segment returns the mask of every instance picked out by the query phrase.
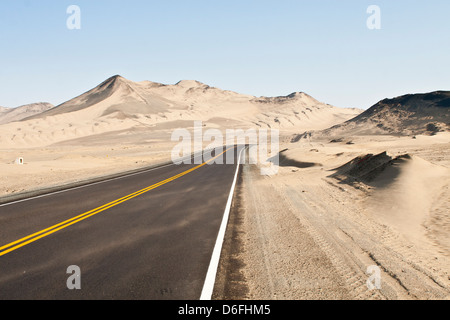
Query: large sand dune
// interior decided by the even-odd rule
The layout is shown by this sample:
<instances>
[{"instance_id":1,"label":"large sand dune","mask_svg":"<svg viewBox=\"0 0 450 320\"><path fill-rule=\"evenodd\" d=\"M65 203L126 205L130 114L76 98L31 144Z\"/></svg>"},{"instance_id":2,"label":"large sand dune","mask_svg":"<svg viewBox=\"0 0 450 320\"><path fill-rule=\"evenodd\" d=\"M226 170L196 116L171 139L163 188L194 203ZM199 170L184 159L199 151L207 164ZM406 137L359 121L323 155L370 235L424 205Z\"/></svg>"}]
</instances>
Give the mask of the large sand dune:
<instances>
[{"instance_id":1,"label":"large sand dune","mask_svg":"<svg viewBox=\"0 0 450 320\"><path fill-rule=\"evenodd\" d=\"M272 98L259 98L211 87L196 81L181 81L174 85L165 85L148 81L132 82L120 76L113 76L95 88L52 109L27 118L19 123L11 123L0 127L0 148L18 148L41 147L64 141L106 133L131 129L137 127L145 127L152 131L155 126L180 120L185 121L203 120L207 126L227 128L231 126L242 128L276 128L282 130L291 130L299 127L308 130L323 129L351 118L360 113L362 110L336 108L318 101L303 93L297 93L286 97Z\"/></svg>"}]
</instances>

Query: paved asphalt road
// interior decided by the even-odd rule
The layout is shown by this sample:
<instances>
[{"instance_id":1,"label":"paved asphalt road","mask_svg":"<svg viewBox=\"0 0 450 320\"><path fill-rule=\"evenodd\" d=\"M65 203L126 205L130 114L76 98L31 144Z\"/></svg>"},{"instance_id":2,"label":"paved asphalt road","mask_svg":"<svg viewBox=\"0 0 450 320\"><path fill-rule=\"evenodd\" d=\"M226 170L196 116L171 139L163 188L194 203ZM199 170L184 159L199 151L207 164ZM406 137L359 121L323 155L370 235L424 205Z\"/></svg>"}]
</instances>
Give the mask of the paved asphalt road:
<instances>
[{"instance_id":1,"label":"paved asphalt road","mask_svg":"<svg viewBox=\"0 0 450 320\"><path fill-rule=\"evenodd\" d=\"M197 300L200 296L236 170L236 165L183 165L166 166L130 176L33 199L0 206L0 299L167 299L176 300L180 299ZM66 281L73 275L66 272L68 267L75 265L81 269L81 290L68 290Z\"/></svg>"}]
</instances>

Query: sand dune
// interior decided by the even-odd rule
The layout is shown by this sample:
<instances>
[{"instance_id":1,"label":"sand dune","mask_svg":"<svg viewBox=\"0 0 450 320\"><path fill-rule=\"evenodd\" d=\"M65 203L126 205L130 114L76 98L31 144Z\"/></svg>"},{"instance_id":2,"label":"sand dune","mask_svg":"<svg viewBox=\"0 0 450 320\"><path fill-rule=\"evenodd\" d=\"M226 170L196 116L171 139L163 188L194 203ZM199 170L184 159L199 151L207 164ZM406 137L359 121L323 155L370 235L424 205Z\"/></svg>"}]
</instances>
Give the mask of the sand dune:
<instances>
[{"instance_id":1,"label":"sand dune","mask_svg":"<svg viewBox=\"0 0 450 320\"><path fill-rule=\"evenodd\" d=\"M106 133L132 129L138 127L144 127L154 131L163 124L179 121L190 121L199 120L204 121L207 127L222 128L238 127L243 129L250 128L274 128L287 131L300 128L307 130L323 129L352 118L362 110L337 108L320 102L303 93L296 93L285 97L269 98L258 98L212 87L196 81L183 80L174 85L166 85L149 81L134 82L117 75L110 78L91 90L54 108L27 118L21 122L0 126L0 148L16 148L41 147L70 140Z\"/></svg>"},{"instance_id":2,"label":"sand dune","mask_svg":"<svg viewBox=\"0 0 450 320\"><path fill-rule=\"evenodd\" d=\"M331 126L335 123L341 123L355 115L360 113L362 110L354 109L341 109L320 102L305 93L297 92L284 97L266 98L267 97L253 99L251 102L257 105L260 113L253 122L257 125L263 127L290 129L301 129L310 130L310 128L314 128L318 129L322 126L327 127Z\"/></svg>"},{"instance_id":3,"label":"sand dune","mask_svg":"<svg viewBox=\"0 0 450 320\"><path fill-rule=\"evenodd\" d=\"M404 157L402 162L380 173L373 183L378 189L367 202L368 207L372 209L372 215L384 223L394 228L417 245L426 242L433 243L439 247L442 253L450 254L450 244L448 239L450 218L450 205L448 189L450 182L450 169L445 167L433 164L417 156L413 156L408 158ZM448 201L437 202L446 198Z\"/></svg>"},{"instance_id":4,"label":"sand dune","mask_svg":"<svg viewBox=\"0 0 450 320\"><path fill-rule=\"evenodd\" d=\"M380 179L380 175L384 174L387 178L383 182L387 184L391 183L399 175L398 168L402 163L411 158L409 155L401 155L394 158L390 156L385 152L384 152L377 155L369 154L357 157L349 162L338 168L337 168L335 173L330 176L342 182L350 184L361 182L369 184L373 183L375 180L378 185L381 183Z\"/></svg>"},{"instance_id":5,"label":"sand dune","mask_svg":"<svg viewBox=\"0 0 450 320\"><path fill-rule=\"evenodd\" d=\"M51 116L59 115L81 111L91 111L85 114L86 117L92 116L96 118L116 112L121 111L126 113L130 116L134 114L156 114L160 112L167 112L169 105L167 102L151 96L146 92L140 84L134 83L120 76L115 76L108 79L93 89L83 94L60 105L53 109L39 115L27 119L27 120L36 119L40 119ZM94 113L92 109L96 109Z\"/></svg>"},{"instance_id":6,"label":"sand dune","mask_svg":"<svg viewBox=\"0 0 450 320\"><path fill-rule=\"evenodd\" d=\"M364 190L370 190L371 197L366 199L365 205L374 217L387 225L396 228L399 233L418 243L437 241L442 251L450 255L450 244L447 237L441 236L450 232L448 228L450 221L450 195L448 191L450 184L450 168L441 165L437 165L425 160L418 156L406 154L397 156L391 156L384 152L377 155L370 154L359 156L335 170L330 177L338 180L340 184L346 184ZM446 197L447 201L443 201Z\"/></svg>"}]
</instances>

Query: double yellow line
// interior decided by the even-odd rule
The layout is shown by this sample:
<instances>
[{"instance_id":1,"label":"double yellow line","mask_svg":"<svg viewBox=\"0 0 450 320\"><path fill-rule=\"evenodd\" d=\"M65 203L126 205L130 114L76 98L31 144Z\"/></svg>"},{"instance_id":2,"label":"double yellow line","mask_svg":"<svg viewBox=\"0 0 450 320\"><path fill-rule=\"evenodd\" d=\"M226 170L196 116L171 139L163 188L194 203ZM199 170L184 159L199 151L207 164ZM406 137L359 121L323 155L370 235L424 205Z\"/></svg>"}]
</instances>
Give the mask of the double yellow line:
<instances>
[{"instance_id":1,"label":"double yellow line","mask_svg":"<svg viewBox=\"0 0 450 320\"><path fill-rule=\"evenodd\" d=\"M206 165L233 148L230 148L210 160L177 175L157 183L148 187L126 196L84 213L55 225L30 235L8 244L0 247L0 257L36 241L68 227L118 205L141 195L168 183L184 176Z\"/></svg>"}]
</instances>

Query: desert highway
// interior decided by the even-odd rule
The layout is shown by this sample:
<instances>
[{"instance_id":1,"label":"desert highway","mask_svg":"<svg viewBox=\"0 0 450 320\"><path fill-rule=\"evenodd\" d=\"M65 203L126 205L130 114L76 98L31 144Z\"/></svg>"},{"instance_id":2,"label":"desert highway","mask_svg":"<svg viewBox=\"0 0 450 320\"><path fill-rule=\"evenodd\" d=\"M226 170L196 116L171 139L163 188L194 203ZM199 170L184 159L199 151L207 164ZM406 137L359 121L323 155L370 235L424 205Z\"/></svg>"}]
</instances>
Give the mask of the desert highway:
<instances>
[{"instance_id":1,"label":"desert highway","mask_svg":"<svg viewBox=\"0 0 450 320\"><path fill-rule=\"evenodd\" d=\"M0 299L12 300L19 299L47 300L70 299L142 299L198 300L201 296L225 211L237 170L238 147L230 147L227 152L235 152L235 165L206 163L200 164L167 165L140 173L51 194L0 205ZM81 276L74 280L72 270L67 271L70 266L78 266ZM81 289L68 289L68 281L81 284Z\"/></svg>"}]
</instances>

